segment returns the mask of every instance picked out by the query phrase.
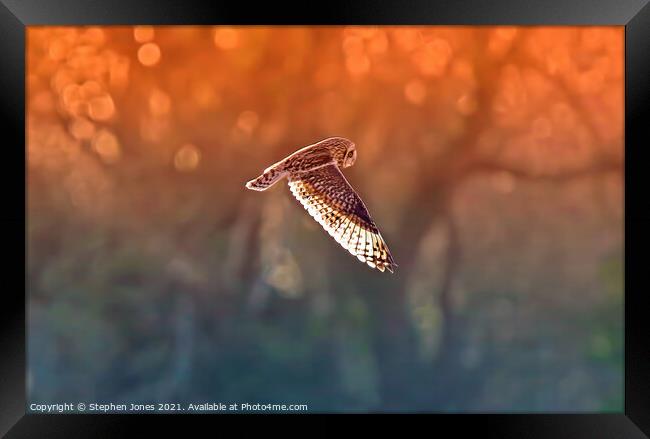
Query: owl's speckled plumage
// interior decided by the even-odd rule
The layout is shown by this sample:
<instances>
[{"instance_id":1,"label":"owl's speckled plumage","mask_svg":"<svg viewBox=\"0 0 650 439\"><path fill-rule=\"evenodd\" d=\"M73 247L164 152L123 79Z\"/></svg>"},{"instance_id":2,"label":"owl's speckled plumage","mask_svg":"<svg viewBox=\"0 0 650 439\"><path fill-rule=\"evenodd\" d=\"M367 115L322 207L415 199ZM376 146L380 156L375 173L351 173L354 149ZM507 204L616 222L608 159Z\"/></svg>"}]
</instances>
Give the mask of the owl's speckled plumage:
<instances>
[{"instance_id":1,"label":"owl's speckled plumage","mask_svg":"<svg viewBox=\"0 0 650 439\"><path fill-rule=\"evenodd\" d=\"M246 187L252 190L264 191L282 178L287 177L291 192L319 224L342 246L361 261L383 272L386 268L391 272L397 267L386 244L363 202L345 178L340 169L354 165L357 155L354 143L342 137L332 137L301 149L266 169L262 175L246 183Z\"/></svg>"}]
</instances>

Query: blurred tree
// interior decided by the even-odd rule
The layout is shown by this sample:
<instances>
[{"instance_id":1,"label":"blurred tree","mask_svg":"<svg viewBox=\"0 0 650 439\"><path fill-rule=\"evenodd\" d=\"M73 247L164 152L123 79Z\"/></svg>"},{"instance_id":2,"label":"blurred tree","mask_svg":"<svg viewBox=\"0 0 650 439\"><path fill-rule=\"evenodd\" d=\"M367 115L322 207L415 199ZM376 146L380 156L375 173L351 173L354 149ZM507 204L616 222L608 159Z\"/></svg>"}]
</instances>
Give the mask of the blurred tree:
<instances>
[{"instance_id":1,"label":"blurred tree","mask_svg":"<svg viewBox=\"0 0 650 439\"><path fill-rule=\"evenodd\" d=\"M112 401L305 401L314 410L578 410L615 409L621 402L622 281L614 268L622 247L623 97L623 28L609 27L316 27L219 27L31 28L28 33L28 254L30 317L30 396L37 401L55 401L72 397ZM367 202L400 266L395 276L382 276L355 263L318 230L280 187L262 198L244 191L243 184L265 166L308 143L335 134L355 140L360 158L346 173Z\"/></svg>"}]
</instances>

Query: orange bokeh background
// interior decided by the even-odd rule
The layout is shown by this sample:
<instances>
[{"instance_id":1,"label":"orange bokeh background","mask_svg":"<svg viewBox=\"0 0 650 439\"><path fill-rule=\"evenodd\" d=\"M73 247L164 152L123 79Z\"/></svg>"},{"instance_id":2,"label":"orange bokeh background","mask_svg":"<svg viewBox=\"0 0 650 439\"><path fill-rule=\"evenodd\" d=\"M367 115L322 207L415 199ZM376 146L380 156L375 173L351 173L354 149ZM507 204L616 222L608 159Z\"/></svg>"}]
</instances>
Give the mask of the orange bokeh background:
<instances>
[{"instance_id":1,"label":"orange bokeh background","mask_svg":"<svg viewBox=\"0 0 650 439\"><path fill-rule=\"evenodd\" d=\"M327 410L618 410L622 403L622 377L623 71L623 27L367 27L166 26L32 27L27 32L27 80L28 254L30 301L30 395L41 402L65 398L152 401L236 398L241 391L253 399L282 399L283 391L269 383L274 380L316 408ZM243 183L294 150L329 136L344 136L357 143L358 161L344 172L365 201L400 266L394 277L370 271L337 248L281 186L261 194L244 190ZM139 359L122 372L107 365L127 359ZM250 381L238 387L212 378L214 370L233 382ZM241 359L250 354L258 369Z\"/></svg>"}]
</instances>

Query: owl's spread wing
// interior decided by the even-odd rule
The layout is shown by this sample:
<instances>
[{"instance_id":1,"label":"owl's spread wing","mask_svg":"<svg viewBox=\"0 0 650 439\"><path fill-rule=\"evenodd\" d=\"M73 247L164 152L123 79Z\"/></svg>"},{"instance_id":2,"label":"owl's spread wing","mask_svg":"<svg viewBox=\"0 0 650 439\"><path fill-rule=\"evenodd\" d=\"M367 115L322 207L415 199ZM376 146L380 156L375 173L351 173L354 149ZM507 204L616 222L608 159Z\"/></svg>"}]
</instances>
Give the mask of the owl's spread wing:
<instances>
[{"instance_id":1,"label":"owl's spread wing","mask_svg":"<svg viewBox=\"0 0 650 439\"><path fill-rule=\"evenodd\" d=\"M386 268L392 273L396 265L384 240L361 199L347 181L336 165L332 164L310 171L298 173L290 176L288 183L292 193L301 203L313 218L341 245L361 261L383 272Z\"/></svg>"}]
</instances>

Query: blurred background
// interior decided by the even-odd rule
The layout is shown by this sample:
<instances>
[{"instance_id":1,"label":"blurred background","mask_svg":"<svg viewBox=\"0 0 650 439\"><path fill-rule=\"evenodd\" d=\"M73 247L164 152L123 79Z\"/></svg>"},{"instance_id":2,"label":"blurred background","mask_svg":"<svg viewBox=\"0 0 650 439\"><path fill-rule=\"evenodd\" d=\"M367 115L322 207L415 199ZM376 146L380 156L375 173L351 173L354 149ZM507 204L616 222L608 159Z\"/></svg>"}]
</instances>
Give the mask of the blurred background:
<instances>
[{"instance_id":1,"label":"blurred background","mask_svg":"<svg viewBox=\"0 0 650 439\"><path fill-rule=\"evenodd\" d=\"M29 27L27 35L28 303L28 391L31 402L231 402L309 404L309 411L534 412L623 411L623 27L119 27ZM355 260L319 227L281 183L264 194L245 190L244 183L294 150L329 136L345 136L357 143L358 161L344 173L369 207L399 266L394 276L371 269Z\"/></svg>"}]
</instances>

